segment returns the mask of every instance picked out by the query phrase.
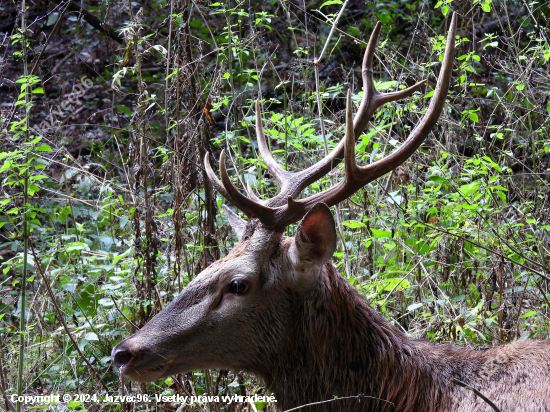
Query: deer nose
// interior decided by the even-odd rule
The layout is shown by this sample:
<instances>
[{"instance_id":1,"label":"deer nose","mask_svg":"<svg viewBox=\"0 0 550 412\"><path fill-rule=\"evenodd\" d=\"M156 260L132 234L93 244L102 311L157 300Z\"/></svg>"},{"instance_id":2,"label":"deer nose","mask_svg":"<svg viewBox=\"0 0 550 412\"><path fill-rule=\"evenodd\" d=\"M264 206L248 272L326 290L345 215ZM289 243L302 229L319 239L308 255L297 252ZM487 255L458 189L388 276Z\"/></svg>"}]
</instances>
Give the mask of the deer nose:
<instances>
[{"instance_id":1,"label":"deer nose","mask_svg":"<svg viewBox=\"0 0 550 412\"><path fill-rule=\"evenodd\" d=\"M133 356L131 351L127 348L123 346L119 345L117 345L113 350L111 356L112 359L117 368L122 368L120 367L124 366L130 362Z\"/></svg>"}]
</instances>

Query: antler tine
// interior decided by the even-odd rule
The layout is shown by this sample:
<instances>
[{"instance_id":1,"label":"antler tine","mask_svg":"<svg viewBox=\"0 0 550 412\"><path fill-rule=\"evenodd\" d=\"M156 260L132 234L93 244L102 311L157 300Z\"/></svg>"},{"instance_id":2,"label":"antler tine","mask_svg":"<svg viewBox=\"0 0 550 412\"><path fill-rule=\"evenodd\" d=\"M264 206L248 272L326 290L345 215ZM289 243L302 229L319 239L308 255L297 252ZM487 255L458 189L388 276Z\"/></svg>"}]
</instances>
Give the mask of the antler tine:
<instances>
[{"instance_id":1,"label":"antler tine","mask_svg":"<svg viewBox=\"0 0 550 412\"><path fill-rule=\"evenodd\" d=\"M400 148L388 156L374 163L364 167L358 167L362 181L369 180L364 183L365 184L396 168L412 155L420 146L437 122L443 109L445 101L450 85L452 71L456 30L457 16L455 12L453 14L450 25L442 67L433 96L426 112L420 121L413 130L410 135Z\"/></svg>"},{"instance_id":2,"label":"antler tine","mask_svg":"<svg viewBox=\"0 0 550 412\"><path fill-rule=\"evenodd\" d=\"M377 109L386 103L408 97L418 90L426 83L426 79L406 89L389 93L382 93L377 90L373 78L373 66L374 54L382 23L378 22L375 27L368 42L363 61L362 72L364 95L354 121L354 128L355 136L358 137L366 127L368 121Z\"/></svg>"},{"instance_id":3,"label":"antler tine","mask_svg":"<svg viewBox=\"0 0 550 412\"><path fill-rule=\"evenodd\" d=\"M346 175L346 181L358 180L355 172L357 169L357 165L355 157L355 137L353 123L352 103L351 94L351 90L348 90L346 101L346 127L344 139L345 149L344 164Z\"/></svg>"},{"instance_id":4,"label":"antler tine","mask_svg":"<svg viewBox=\"0 0 550 412\"><path fill-rule=\"evenodd\" d=\"M262 221L268 221L275 212L273 208L264 205L241 194L237 188L232 183L228 175L225 164L225 152L222 150L219 161L219 167L222 180L221 182L216 176L209 162L209 153L206 154L204 161L207 174L210 180L217 190L229 201L236 207L248 215L257 217Z\"/></svg>"},{"instance_id":5,"label":"antler tine","mask_svg":"<svg viewBox=\"0 0 550 412\"><path fill-rule=\"evenodd\" d=\"M256 100L255 109L256 107L256 132L259 151L269 171L279 183L282 191L286 188L286 185L290 177L291 173L283 169L274 159L268 147L263 129L259 100Z\"/></svg>"},{"instance_id":6,"label":"antler tine","mask_svg":"<svg viewBox=\"0 0 550 412\"><path fill-rule=\"evenodd\" d=\"M359 109L353 121L354 134L355 138L361 135L367 125L368 121L379 107L388 102L402 99L408 97L421 88L426 82L425 80L403 90L389 93L383 93L376 90L373 78L373 63L376 46L382 23L378 22L370 37L364 57L362 65L362 75L364 92ZM325 175L342 161L344 157L344 140L342 140L330 154L315 164L302 171L294 173L287 172L289 181L287 190L266 202L271 206L276 207L285 204L288 194L296 198L302 190Z\"/></svg>"},{"instance_id":7,"label":"antler tine","mask_svg":"<svg viewBox=\"0 0 550 412\"><path fill-rule=\"evenodd\" d=\"M225 162L225 152L222 150L220 157L219 164L220 173L222 181L219 180L211 167L209 159L209 153L205 154L204 162L207 175L211 182L218 192L237 208L250 217L256 217L265 225L270 228L279 230L284 228L289 224L288 221L292 223L297 221L307 212L303 205L293 200L292 196L287 195L287 204L283 206L275 208L270 207L256 196L251 187L249 180L247 183L249 198L240 193L238 189L231 182L226 169Z\"/></svg>"},{"instance_id":8,"label":"antler tine","mask_svg":"<svg viewBox=\"0 0 550 412\"><path fill-rule=\"evenodd\" d=\"M211 153L207 152L204 159L205 169L208 177L212 184L221 195L226 199L231 201L228 193L222 183L217 177L210 164L209 157Z\"/></svg>"},{"instance_id":9,"label":"antler tine","mask_svg":"<svg viewBox=\"0 0 550 412\"><path fill-rule=\"evenodd\" d=\"M443 108L450 84L452 70L457 16L453 14L449 30L442 68L438 80L433 96L426 112L420 121L400 148L388 156L368 166L358 166L355 159L355 137L349 123L346 124L346 135L344 140L345 148L345 160L346 176L344 180L323 192L298 201L307 210L320 201L330 206L335 205L353 194L365 185L399 166L415 152L436 124ZM348 91L346 119L348 123L351 118L351 96Z\"/></svg>"},{"instance_id":10,"label":"antler tine","mask_svg":"<svg viewBox=\"0 0 550 412\"><path fill-rule=\"evenodd\" d=\"M248 197L256 202L261 203L263 202L255 193L251 185L250 180L247 180L247 191Z\"/></svg>"}]
</instances>

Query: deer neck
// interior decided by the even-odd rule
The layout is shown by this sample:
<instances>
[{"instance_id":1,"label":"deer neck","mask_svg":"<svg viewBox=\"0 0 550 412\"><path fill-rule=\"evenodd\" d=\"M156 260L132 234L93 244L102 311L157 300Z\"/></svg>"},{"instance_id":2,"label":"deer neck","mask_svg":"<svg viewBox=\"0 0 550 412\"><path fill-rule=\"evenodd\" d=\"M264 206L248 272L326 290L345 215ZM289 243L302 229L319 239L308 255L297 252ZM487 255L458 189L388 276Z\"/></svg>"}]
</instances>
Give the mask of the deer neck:
<instances>
[{"instance_id":1,"label":"deer neck","mask_svg":"<svg viewBox=\"0 0 550 412\"><path fill-rule=\"evenodd\" d=\"M285 343L280 351L270 356L270 364L260 372L270 389L275 393L280 410L285 410L309 403L362 394L373 398L345 400L337 400L316 406L312 411L381 411L390 410L431 412L435 404L441 406L445 385L434 371L430 357L401 331L384 320L370 307L362 296L328 263L324 268L323 278L306 299L301 298L295 316L296 322L289 330ZM380 399L392 402L396 408L391 404Z\"/></svg>"}]
</instances>

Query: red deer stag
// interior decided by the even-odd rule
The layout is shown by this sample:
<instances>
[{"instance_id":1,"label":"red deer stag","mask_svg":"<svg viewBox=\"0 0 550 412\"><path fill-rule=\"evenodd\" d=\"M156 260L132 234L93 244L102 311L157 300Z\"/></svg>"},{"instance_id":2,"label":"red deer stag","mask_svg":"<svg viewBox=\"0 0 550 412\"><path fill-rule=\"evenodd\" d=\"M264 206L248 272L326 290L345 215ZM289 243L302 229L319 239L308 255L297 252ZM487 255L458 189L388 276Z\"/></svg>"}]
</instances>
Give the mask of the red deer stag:
<instances>
[{"instance_id":1,"label":"red deer stag","mask_svg":"<svg viewBox=\"0 0 550 412\"><path fill-rule=\"evenodd\" d=\"M195 278L177 298L134 335L123 340L113 349L112 359L124 375L138 382L152 381L178 373L210 368L244 370L260 376L276 397L278 411L312 403L303 411L396 411L400 412L489 411L495 409L471 390L459 385L463 383L476 389L503 411L550 411L550 341L521 341L487 350L471 350L410 339L402 331L388 323L371 308L365 300L335 269L330 262L338 239L329 207L345 199L368 183L392 170L412 155L435 125L443 108L451 77L457 16L453 16L441 71L434 94L424 116L401 147L389 156L367 166L357 166L354 153L355 139L365 128L374 111L384 103L409 96L425 82L401 91L385 94L376 91L373 80L373 55L381 24L376 25L366 50L362 71L365 92L356 117L352 120L352 101L348 92L345 138L327 157L305 170L294 173L286 171L275 162L267 146L262 127L260 108L256 103L256 125L259 150L270 172L280 184L281 193L270 200L260 200L248 185L248 197L240 193L227 174L223 151L219 163L221 182L216 178L206 155L205 164L209 178L218 191L231 203L249 216L247 223L226 207L229 220L240 240L228 256L214 263ZM343 160L345 165L345 179L325 191L303 199L296 198L304 188L326 174ZM294 237L283 237L284 228L301 220Z\"/></svg>"}]
</instances>

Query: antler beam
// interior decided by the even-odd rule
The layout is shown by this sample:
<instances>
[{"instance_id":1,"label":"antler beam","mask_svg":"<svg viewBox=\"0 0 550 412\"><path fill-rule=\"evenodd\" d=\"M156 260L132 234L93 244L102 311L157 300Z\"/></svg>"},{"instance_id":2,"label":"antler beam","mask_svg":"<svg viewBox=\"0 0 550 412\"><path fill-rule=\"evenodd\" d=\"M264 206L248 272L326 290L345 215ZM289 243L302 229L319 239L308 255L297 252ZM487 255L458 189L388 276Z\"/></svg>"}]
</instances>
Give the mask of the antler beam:
<instances>
[{"instance_id":1,"label":"antler beam","mask_svg":"<svg viewBox=\"0 0 550 412\"><path fill-rule=\"evenodd\" d=\"M209 154L204 158L207 173L214 186L226 199L249 216L256 217L266 226L275 229L281 229L301 219L305 213L317 203L323 202L331 206L343 201L365 185L399 166L415 152L435 125L442 111L449 88L452 70L457 16L453 14L450 25L442 67L434 93L425 114L399 149L381 160L367 166L358 166L355 159L355 147L356 139L363 131L376 109L388 102L408 97L423 85L425 80L401 91L390 93L382 93L376 90L373 78L373 59L375 47L381 27L379 21L370 38L364 58L362 71L364 94L357 115L353 119L352 110L351 92L348 91L346 109L346 136L329 155L305 170L293 173L284 170L274 159L268 147L263 130L259 103L256 101L256 128L259 151L269 171L279 182L281 190L277 196L266 201L260 200L248 186L249 197L243 196L231 182L225 167L225 155L223 151L220 160L220 173L222 181L218 180L209 163ZM324 191L304 199L294 200L304 188L325 175L339 164L344 159L346 174L344 180Z\"/></svg>"}]
</instances>

